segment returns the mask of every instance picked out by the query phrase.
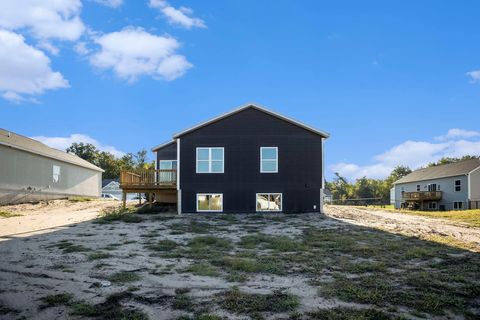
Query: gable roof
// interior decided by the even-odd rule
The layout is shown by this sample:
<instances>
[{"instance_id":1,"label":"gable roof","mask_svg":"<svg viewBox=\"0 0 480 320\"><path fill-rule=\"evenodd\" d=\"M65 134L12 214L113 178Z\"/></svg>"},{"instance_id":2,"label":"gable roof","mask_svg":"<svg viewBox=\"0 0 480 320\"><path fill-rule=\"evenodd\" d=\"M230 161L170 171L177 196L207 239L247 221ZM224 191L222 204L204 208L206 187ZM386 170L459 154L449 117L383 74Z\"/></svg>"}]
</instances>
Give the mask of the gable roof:
<instances>
[{"instance_id":1,"label":"gable roof","mask_svg":"<svg viewBox=\"0 0 480 320\"><path fill-rule=\"evenodd\" d=\"M104 170L73 154L68 153L49 147L39 141L0 128L0 145L5 145L5 146L28 152L75 165L97 171L104 172Z\"/></svg>"},{"instance_id":2,"label":"gable roof","mask_svg":"<svg viewBox=\"0 0 480 320\"><path fill-rule=\"evenodd\" d=\"M168 146L174 143L176 143L176 141L175 140L171 140L171 141L163 143L152 148L151 151L153 152L158 151L158 150Z\"/></svg>"},{"instance_id":3,"label":"gable roof","mask_svg":"<svg viewBox=\"0 0 480 320\"><path fill-rule=\"evenodd\" d=\"M117 183L115 184L119 185L119 179L103 179L102 182L102 188L106 187L107 186L112 183Z\"/></svg>"},{"instance_id":4,"label":"gable roof","mask_svg":"<svg viewBox=\"0 0 480 320\"><path fill-rule=\"evenodd\" d=\"M395 184L412 182L428 180L441 178L458 176L467 174L479 167L480 167L480 159L470 159L472 160L467 160L449 164L435 166L416 170L404 177L393 183Z\"/></svg>"},{"instance_id":5,"label":"gable roof","mask_svg":"<svg viewBox=\"0 0 480 320\"><path fill-rule=\"evenodd\" d=\"M260 111L297 126L321 136L324 138L328 138L330 136L327 132L316 129L303 123L275 112L267 109L257 104L250 103L231 111L201 123L197 125L185 130L175 134L172 138L176 139L188 133L218 121L247 109L252 108Z\"/></svg>"}]
</instances>

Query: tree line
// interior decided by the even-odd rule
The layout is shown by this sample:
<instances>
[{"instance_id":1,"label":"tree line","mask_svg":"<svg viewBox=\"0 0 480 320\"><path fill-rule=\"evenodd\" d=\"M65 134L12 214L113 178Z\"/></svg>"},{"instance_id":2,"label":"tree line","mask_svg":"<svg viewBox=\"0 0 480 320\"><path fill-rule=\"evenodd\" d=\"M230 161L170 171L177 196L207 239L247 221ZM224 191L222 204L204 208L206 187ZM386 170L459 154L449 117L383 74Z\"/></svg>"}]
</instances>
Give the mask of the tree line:
<instances>
[{"instance_id":1,"label":"tree line","mask_svg":"<svg viewBox=\"0 0 480 320\"><path fill-rule=\"evenodd\" d=\"M66 152L74 154L83 159L101 168L105 171L103 174L103 179L118 179L120 175L120 170L145 169L155 168L155 161L148 161L148 154L147 150L143 149L134 154L132 153L128 153L120 157L116 157L112 153L98 150L93 144L79 142L81 143L72 143L72 145L66 149Z\"/></svg>"},{"instance_id":2,"label":"tree line","mask_svg":"<svg viewBox=\"0 0 480 320\"><path fill-rule=\"evenodd\" d=\"M339 173L335 173L335 178L330 182L326 181L326 188L329 189L332 194L334 200L343 201L347 199L358 199L379 198L382 204L388 204L390 200L390 190L393 186L394 182L411 173L413 171L407 166L397 166L392 171L388 177L384 179L373 179L365 177L360 178L351 183L344 177L342 177ZM468 155L459 158L451 157L446 157L442 158L436 162L429 163L426 167L430 167L435 166L473 159L480 159L480 156L474 156ZM368 200L364 203L375 203L380 201Z\"/></svg>"}]
</instances>

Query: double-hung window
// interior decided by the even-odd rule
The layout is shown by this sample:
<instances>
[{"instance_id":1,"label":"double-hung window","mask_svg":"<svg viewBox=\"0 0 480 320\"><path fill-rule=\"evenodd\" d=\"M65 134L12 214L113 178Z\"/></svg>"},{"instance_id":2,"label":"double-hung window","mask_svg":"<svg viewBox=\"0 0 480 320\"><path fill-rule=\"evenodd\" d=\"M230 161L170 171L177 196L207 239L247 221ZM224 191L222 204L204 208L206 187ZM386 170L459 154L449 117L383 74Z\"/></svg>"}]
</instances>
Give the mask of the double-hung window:
<instances>
[{"instance_id":1,"label":"double-hung window","mask_svg":"<svg viewBox=\"0 0 480 320\"><path fill-rule=\"evenodd\" d=\"M282 194L280 193L257 193L256 196L256 210L259 211L282 211Z\"/></svg>"},{"instance_id":2,"label":"double-hung window","mask_svg":"<svg viewBox=\"0 0 480 320\"><path fill-rule=\"evenodd\" d=\"M223 195L221 194L197 194L197 212L222 212L223 210Z\"/></svg>"},{"instance_id":3,"label":"double-hung window","mask_svg":"<svg viewBox=\"0 0 480 320\"><path fill-rule=\"evenodd\" d=\"M260 172L263 173L277 173L278 171L278 147L261 147L260 150Z\"/></svg>"},{"instance_id":4,"label":"double-hung window","mask_svg":"<svg viewBox=\"0 0 480 320\"><path fill-rule=\"evenodd\" d=\"M196 150L196 173L224 173L224 147L197 147Z\"/></svg>"},{"instance_id":5,"label":"double-hung window","mask_svg":"<svg viewBox=\"0 0 480 320\"><path fill-rule=\"evenodd\" d=\"M458 209L463 209L463 202L454 202L453 205L454 209L460 210Z\"/></svg>"},{"instance_id":6,"label":"double-hung window","mask_svg":"<svg viewBox=\"0 0 480 320\"><path fill-rule=\"evenodd\" d=\"M461 180L455 180L455 183L454 188L455 192L460 192L461 190Z\"/></svg>"},{"instance_id":7,"label":"double-hung window","mask_svg":"<svg viewBox=\"0 0 480 320\"><path fill-rule=\"evenodd\" d=\"M53 174L53 183L57 183L56 184L60 183L61 167L56 165L53 165L53 170L52 168Z\"/></svg>"}]
</instances>

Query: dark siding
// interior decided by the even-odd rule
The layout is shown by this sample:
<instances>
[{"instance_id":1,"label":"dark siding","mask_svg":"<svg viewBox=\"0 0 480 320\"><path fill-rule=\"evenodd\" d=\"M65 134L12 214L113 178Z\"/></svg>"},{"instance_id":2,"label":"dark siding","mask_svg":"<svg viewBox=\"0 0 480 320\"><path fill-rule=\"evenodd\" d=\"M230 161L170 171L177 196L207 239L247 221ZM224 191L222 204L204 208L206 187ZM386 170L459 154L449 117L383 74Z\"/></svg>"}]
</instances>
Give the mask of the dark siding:
<instances>
[{"instance_id":1,"label":"dark siding","mask_svg":"<svg viewBox=\"0 0 480 320\"><path fill-rule=\"evenodd\" d=\"M320 190L322 183L322 146L321 137L309 131L255 109L247 109L180 137L181 158L180 165L180 186L182 193L182 212L196 212L196 193L223 193L224 212L256 212L256 193L278 192L283 194L283 212L308 212L319 211L320 199ZM196 174L196 147L224 147L225 166L223 174ZM279 173L260 173L260 146L277 146L279 155ZM312 208L316 204L316 211Z\"/></svg>"},{"instance_id":2,"label":"dark siding","mask_svg":"<svg viewBox=\"0 0 480 320\"><path fill-rule=\"evenodd\" d=\"M177 160L177 146L176 142L173 143L168 145L156 151L157 153L157 169L159 166L159 161L162 160Z\"/></svg>"}]
</instances>

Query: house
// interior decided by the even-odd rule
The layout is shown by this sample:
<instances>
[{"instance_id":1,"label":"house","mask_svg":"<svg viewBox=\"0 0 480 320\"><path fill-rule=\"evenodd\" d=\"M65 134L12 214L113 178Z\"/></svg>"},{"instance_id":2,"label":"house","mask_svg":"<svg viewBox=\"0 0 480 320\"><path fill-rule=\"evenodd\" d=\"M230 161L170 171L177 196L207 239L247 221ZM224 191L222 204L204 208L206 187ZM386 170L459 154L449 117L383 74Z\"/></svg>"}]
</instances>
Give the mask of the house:
<instances>
[{"instance_id":1,"label":"house","mask_svg":"<svg viewBox=\"0 0 480 320\"><path fill-rule=\"evenodd\" d=\"M7 204L64 198L71 196L99 197L101 193L102 169L74 155L51 148L40 142L0 128L0 204Z\"/></svg>"},{"instance_id":2,"label":"house","mask_svg":"<svg viewBox=\"0 0 480 320\"><path fill-rule=\"evenodd\" d=\"M171 141L157 146L151 150L156 153L156 169L148 172L121 172L121 187L126 192L150 192L155 194L155 201L177 203L178 213L215 212L240 213L269 212L295 213L300 212L321 212L323 207L324 176L323 172L324 142L329 136L326 132L318 130L255 104L249 104L175 134Z\"/></svg>"},{"instance_id":3,"label":"house","mask_svg":"<svg viewBox=\"0 0 480 320\"><path fill-rule=\"evenodd\" d=\"M122 197L122 191L120 187L120 184L118 179L103 179L102 182L102 194L110 194L114 196L119 199Z\"/></svg>"},{"instance_id":4,"label":"house","mask_svg":"<svg viewBox=\"0 0 480 320\"><path fill-rule=\"evenodd\" d=\"M394 183L393 200L395 208L406 208L422 210L459 210L480 208L480 159L473 159L464 161L448 164L419 169L402 178Z\"/></svg>"},{"instance_id":5,"label":"house","mask_svg":"<svg viewBox=\"0 0 480 320\"><path fill-rule=\"evenodd\" d=\"M326 204L332 204L333 202L333 195L329 189L324 189L324 197L323 197L325 205Z\"/></svg>"}]
</instances>

